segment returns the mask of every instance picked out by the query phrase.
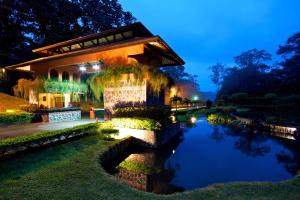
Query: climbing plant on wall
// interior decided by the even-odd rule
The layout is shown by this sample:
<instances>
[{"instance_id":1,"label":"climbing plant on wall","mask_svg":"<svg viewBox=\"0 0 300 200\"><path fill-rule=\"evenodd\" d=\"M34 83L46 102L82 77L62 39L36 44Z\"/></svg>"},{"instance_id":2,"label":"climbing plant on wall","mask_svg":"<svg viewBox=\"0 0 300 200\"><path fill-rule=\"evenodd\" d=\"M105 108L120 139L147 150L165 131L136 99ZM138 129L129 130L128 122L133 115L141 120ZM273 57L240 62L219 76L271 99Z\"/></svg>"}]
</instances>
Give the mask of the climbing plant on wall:
<instances>
[{"instance_id":1,"label":"climbing plant on wall","mask_svg":"<svg viewBox=\"0 0 300 200\"><path fill-rule=\"evenodd\" d=\"M115 65L105 66L103 70L91 77L87 80L87 84L89 85L95 96L98 100L102 96L105 87L117 86L124 77L129 81L131 81L135 84L141 84L146 79L149 84L149 88L155 93L153 94L159 95L159 93L162 89L167 87L169 83L169 78L161 72L158 68L152 67L146 65L138 64L131 65Z\"/></svg>"}]
</instances>

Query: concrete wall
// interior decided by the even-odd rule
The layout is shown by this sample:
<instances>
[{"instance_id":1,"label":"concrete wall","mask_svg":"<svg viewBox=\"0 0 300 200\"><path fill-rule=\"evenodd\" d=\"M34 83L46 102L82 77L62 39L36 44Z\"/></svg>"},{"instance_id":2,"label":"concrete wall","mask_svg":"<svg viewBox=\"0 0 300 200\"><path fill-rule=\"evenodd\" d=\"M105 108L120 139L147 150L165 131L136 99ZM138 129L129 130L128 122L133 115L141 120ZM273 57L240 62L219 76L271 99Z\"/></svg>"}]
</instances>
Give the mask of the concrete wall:
<instances>
[{"instance_id":1,"label":"concrete wall","mask_svg":"<svg viewBox=\"0 0 300 200\"><path fill-rule=\"evenodd\" d=\"M174 123L167 127L164 127L162 131L151 131L147 130L131 129L127 128L113 127L119 130L119 134L113 137L116 139L122 139L130 136L133 137L133 142L136 144L147 147L153 148L157 148L169 142L170 140L181 132L180 123Z\"/></svg>"}]
</instances>

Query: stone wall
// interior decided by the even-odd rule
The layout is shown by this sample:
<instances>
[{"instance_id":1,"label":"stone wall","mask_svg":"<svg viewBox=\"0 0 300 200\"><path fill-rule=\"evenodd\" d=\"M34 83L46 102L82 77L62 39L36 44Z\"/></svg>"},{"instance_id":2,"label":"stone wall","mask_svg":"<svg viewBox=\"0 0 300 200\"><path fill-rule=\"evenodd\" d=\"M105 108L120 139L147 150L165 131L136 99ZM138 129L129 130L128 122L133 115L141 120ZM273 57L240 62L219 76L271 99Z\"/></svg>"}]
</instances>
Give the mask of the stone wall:
<instances>
[{"instance_id":1,"label":"stone wall","mask_svg":"<svg viewBox=\"0 0 300 200\"><path fill-rule=\"evenodd\" d=\"M144 81L140 84L138 84L132 81L122 80L121 82L120 80L118 86L112 87L108 87L104 89L104 108L110 110L114 107L114 105L120 102L146 102L147 98L147 92L146 81Z\"/></svg>"},{"instance_id":2,"label":"stone wall","mask_svg":"<svg viewBox=\"0 0 300 200\"><path fill-rule=\"evenodd\" d=\"M134 188L138 189L142 191L148 192L153 190L153 184L152 175L148 175L131 171L122 168L121 167L116 175L117 178L125 182L130 186Z\"/></svg>"},{"instance_id":3,"label":"stone wall","mask_svg":"<svg viewBox=\"0 0 300 200\"><path fill-rule=\"evenodd\" d=\"M42 114L43 123L44 122L57 122L68 121L72 121L81 120L81 110L74 110L72 111L66 111L50 112Z\"/></svg>"}]
</instances>

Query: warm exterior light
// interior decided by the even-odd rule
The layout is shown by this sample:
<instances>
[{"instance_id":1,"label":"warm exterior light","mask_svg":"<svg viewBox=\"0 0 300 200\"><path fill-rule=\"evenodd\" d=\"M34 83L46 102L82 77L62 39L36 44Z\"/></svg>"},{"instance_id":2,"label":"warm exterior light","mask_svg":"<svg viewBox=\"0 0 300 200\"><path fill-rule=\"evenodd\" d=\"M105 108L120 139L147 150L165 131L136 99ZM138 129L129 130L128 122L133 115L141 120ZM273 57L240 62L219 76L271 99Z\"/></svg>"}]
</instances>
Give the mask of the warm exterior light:
<instances>
[{"instance_id":1,"label":"warm exterior light","mask_svg":"<svg viewBox=\"0 0 300 200\"><path fill-rule=\"evenodd\" d=\"M3 68L2 67L2 72L5 73L5 69Z\"/></svg>"},{"instance_id":2,"label":"warm exterior light","mask_svg":"<svg viewBox=\"0 0 300 200\"><path fill-rule=\"evenodd\" d=\"M84 72L85 70L86 72L86 67L82 66L80 67L80 71Z\"/></svg>"},{"instance_id":3,"label":"warm exterior light","mask_svg":"<svg viewBox=\"0 0 300 200\"><path fill-rule=\"evenodd\" d=\"M95 70L99 70L100 68L99 64L93 64L92 68Z\"/></svg>"},{"instance_id":4,"label":"warm exterior light","mask_svg":"<svg viewBox=\"0 0 300 200\"><path fill-rule=\"evenodd\" d=\"M8 113L14 113L15 111L16 110L8 109L5 111Z\"/></svg>"},{"instance_id":5,"label":"warm exterior light","mask_svg":"<svg viewBox=\"0 0 300 200\"><path fill-rule=\"evenodd\" d=\"M176 118L173 114L171 117L170 115L170 118L172 122L176 122Z\"/></svg>"},{"instance_id":6,"label":"warm exterior light","mask_svg":"<svg viewBox=\"0 0 300 200\"><path fill-rule=\"evenodd\" d=\"M191 119L191 123L196 123L197 119L196 117L191 117L190 121Z\"/></svg>"}]
</instances>

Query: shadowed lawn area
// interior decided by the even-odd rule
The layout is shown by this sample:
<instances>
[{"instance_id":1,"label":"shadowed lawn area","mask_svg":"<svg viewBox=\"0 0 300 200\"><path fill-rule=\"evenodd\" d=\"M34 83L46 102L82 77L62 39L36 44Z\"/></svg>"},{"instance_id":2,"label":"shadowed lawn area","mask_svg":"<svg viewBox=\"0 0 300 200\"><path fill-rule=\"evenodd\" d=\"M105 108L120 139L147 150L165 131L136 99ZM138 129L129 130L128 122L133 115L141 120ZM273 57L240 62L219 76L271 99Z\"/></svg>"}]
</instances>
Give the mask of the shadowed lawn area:
<instances>
[{"instance_id":1,"label":"shadowed lawn area","mask_svg":"<svg viewBox=\"0 0 300 200\"><path fill-rule=\"evenodd\" d=\"M131 199L207 199L282 199L300 199L300 176L290 180L275 184L271 183L244 183L220 184L197 190L169 195L157 195L150 193L145 193L134 189L124 184L119 182L112 176L106 173L99 163L99 157L109 146L119 141L105 141L101 140L96 136L91 136L85 138L24 155L5 161L1 161L0 166L0 199L57 199L90 199Z\"/></svg>"}]
</instances>

